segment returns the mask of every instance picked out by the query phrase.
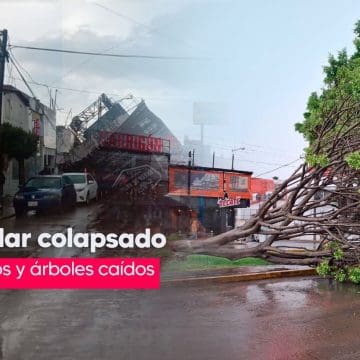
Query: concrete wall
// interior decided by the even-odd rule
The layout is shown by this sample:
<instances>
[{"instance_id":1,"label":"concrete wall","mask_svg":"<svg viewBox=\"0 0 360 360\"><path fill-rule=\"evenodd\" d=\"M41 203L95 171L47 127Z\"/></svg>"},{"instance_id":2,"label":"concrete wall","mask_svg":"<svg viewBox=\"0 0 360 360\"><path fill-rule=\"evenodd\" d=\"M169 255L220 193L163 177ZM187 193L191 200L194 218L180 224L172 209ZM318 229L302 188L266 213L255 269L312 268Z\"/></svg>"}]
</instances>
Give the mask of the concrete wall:
<instances>
[{"instance_id":1,"label":"concrete wall","mask_svg":"<svg viewBox=\"0 0 360 360\"><path fill-rule=\"evenodd\" d=\"M34 121L37 117L40 121L40 127L38 135L40 136L39 147L39 152L25 162L25 175L26 179L38 174L43 168L46 163L51 169L55 169L56 141L56 112L32 98L29 98L29 105L25 104L22 98L15 92L7 92L3 94L3 102L2 117L3 123L9 123L14 126L19 127L28 132L34 130ZM18 189L18 162L13 159L6 161L6 165L4 191L4 195L13 195Z\"/></svg>"},{"instance_id":2,"label":"concrete wall","mask_svg":"<svg viewBox=\"0 0 360 360\"><path fill-rule=\"evenodd\" d=\"M2 119L3 123L9 123L14 126L19 127L26 131L30 131L32 123L31 118L31 112L28 106L26 106L22 100L14 93L4 93L3 98ZM7 168L4 174L6 179L5 178L4 191L4 195L13 195L18 189L18 164L16 160L13 159L6 162Z\"/></svg>"},{"instance_id":3,"label":"concrete wall","mask_svg":"<svg viewBox=\"0 0 360 360\"><path fill-rule=\"evenodd\" d=\"M20 99L15 93L5 93L3 96L3 115L2 119L3 123L9 123L15 126L20 127L26 131L31 130L30 123L31 125L31 114L30 110Z\"/></svg>"}]
</instances>

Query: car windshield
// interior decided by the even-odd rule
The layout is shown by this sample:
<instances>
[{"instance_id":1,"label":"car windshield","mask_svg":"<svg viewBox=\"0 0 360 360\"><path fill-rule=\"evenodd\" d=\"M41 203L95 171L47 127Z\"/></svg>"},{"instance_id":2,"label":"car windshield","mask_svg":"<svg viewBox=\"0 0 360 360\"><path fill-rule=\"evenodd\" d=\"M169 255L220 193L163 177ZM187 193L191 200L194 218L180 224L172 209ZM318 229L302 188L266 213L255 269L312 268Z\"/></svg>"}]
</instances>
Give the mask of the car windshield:
<instances>
[{"instance_id":1,"label":"car windshield","mask_svg":"<svg viewBox=\"0 0 360 360\"><path fill-rule=\"evenodd\" d=\"M86 182L85 177L86 176L81 174L77 174L75 175L67 175L71 180L74 184L81 184Z\"/></svg>"},{"instance_id":2,"label":"car windshield","mask_svg":"<svg viewBox=\"0 0 360 360\"><path fill-rule=\"evenodd\" d=\"M39 177L37 178L33 178L28 181L25 186L27 188L33 188L42 189L47 188L51 189L60 188L61 186L61 179L58 177Z\"/></svg>"}]
</instances>

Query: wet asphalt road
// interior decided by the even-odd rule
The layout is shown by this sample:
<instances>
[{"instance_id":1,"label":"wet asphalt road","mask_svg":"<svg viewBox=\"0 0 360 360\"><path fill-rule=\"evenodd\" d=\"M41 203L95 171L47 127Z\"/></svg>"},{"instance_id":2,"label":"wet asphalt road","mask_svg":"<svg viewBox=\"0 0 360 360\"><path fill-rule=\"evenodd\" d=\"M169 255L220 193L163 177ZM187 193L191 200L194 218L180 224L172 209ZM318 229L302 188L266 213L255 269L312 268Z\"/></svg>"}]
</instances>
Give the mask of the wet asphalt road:
<instances>
[{"instance_id":1,"label":"wet asphalt road","mask_svg":"<svg viewBox=\"0 0 360 360\"><path fill-rule=\"evenodd\" d=\"M0 360L47 360L51 359L108 360L126 359L130 360L191 359L209 360L254 359L360 359L360 287L333 283L327 280L294 278L279 280L183 287L163 288L159 291L0 291ZM30 216L21 220L9 219L0 224L10 231L60 231L70 225L77 231L83 231L96 206L88 208L82 207L61 216Z\"/></svg>"},{"instance_id":2,"label":"wet asphalt road","mask_svg":"<svg viewBox=\"0 0 360 360\"><path fill-rule=\"evenodd\" d=\"M187 359L360 359L360 290L354 286L333 284L327 280L305 279L283 280L228 284L185 288L164 288L159 291L10 291L0 293L0 327L1 359L80 359L132 359L136 360Z\"/></svg>"},{"instance_id":3,"label":"wet asphalt road","mask_svg":"<svg viewBox=\"0 0 360 360\"><path fill-rule=\"evenodd\" d=\"M15 232L16 233L31 233L33 240L26 249L0 249L0 256L4 257L19 256L25 257L26 256L57 257L71 257L80 255L80 249L68 248L57 249L53 248L47 249L41 249L37 247L36 239L40 233L47 232L52 234L64 232L67 228L71 227L74 232L84 232L88 231L88 225L95 219L97 211L100 205L97 203L93 203L89 206L80 205L75 208L60 214L56 213L40 214L36 214L30 211L26 216L18 218L14 217L6 219L0 221L0 227L4 228L5 233Z\"/></svg>"},{"instance_id":4,"label":"wet asphalt road","mask_svg":"<svg viewBox=\"0 0 360 360\"><path fill-rule=\"evenodd\" d=\"M71 209L61 214L55 212L51 212L46 214L37 214L30 212L25 216L19 218L13 217L6 219L0 220L0 227L4 228L6 232L32 232L35 236L44 231L52 233L59 232L68 227L73 227L78 231L86 231L87 225L94 215L96 210L99 205L93 202L90 206L78 205L75 209Z\"/></svg>"}]
</instances>

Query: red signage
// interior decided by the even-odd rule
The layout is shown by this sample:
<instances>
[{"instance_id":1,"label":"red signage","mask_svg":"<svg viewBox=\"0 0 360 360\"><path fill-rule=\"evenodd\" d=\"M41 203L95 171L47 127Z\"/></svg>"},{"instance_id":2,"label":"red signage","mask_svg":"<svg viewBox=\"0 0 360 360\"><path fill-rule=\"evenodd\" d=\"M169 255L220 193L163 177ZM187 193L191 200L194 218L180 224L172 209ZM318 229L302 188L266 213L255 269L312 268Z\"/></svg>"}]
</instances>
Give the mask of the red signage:
<instances>
[{"instance_id":1,"label":"red signage","mask_svg":"<svg viewBox=\"0 0 360 360\"><path fill-rule=\"evenodd\" d=\"M35 135L40 136L41 125L40 121L41 120L37 118L35 119L34 120L34 126L33 131Z\"/></svg>"},{"instance_id":2,"label":"red signage","mask_svg":"<svg viewBox=\"0 0 360 360\"><path fill-rule=\"evenodd\" d=\"M119 149L123 150L143 152L152 153L160 153L169 152L169 140L154 137L150 136L134 135L119 133L112 133L104 131L100 131L99 134L99 142L101 146L108 148Z\"/></svg>"},{"instance_id":3,"label":"red signage","mask_svg":"<svg viewBox=\"0 0 360 360\"><path fill-rule=\"evenodd\" d=\"M241 201L241 198L237 198L233 199L219 199L218 202L219 207L227 207L240 205Z\"/></svg>"}]
</instances>

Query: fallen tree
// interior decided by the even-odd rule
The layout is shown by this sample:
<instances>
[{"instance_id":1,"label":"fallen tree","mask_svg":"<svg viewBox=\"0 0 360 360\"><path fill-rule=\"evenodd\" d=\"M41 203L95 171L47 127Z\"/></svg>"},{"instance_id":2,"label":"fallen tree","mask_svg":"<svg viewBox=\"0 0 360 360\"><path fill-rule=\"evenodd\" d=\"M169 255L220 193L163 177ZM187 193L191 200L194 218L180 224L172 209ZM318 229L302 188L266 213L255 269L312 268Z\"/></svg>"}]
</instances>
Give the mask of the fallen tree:
<instances>
[{"instance_id":1,"label":"fallen tree","mask_svg":"<svg viewBox=\"0 0 360 360\"><path fill-rule=\"evenodd\" d=\"M296 124L296 129L305 136L309 144L305 152L304 163L285 181L275 190L270 198L261 206L256 215L251 218L241 227L204 240L181 240L173 243L173 250L180 252L213 255L236 259L251 256L262 257L276 263L318 265L320 263L343 269L360 265L360 22L355 29L357 36L355 42L358 51L349 59L345 51L340 52L337 58L330 56L329 66L325 67L325 87L320 95L314 93L310 96L303 123ZM319 246L315 251L306 250L302 251L282 250L272 246L278 240L294 240L301 237L312 237L319 240ZM244 239L256 234L266 236L266 240L254 247L236 248L232 244L235 240Z\"/></svg>"}]
</instances>

